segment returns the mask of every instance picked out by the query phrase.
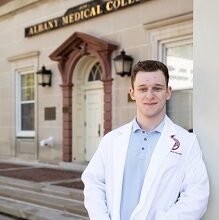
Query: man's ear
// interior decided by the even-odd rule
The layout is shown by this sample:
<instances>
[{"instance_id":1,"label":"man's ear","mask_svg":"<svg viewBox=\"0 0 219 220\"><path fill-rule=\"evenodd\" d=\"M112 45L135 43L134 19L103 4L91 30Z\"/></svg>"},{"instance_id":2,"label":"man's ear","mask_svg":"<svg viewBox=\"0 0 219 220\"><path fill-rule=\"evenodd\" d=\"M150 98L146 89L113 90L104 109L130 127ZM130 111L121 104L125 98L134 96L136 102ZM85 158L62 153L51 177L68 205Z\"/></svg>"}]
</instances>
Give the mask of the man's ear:
<instances>
[{"instance_id":1,"label":"man's ear","mask_svg":"<svg viewBox=\"0 0 219 220\"><path fill-rule=\"evenodd\" d=\"M169 100L171 98L172 92L172 87L170 86L168 86L167 91L167 95L166 100Z\"/></svg>"},{"instance_id":2,"label":"man's ear","mask_svg":"<svg viewBox=\"0 0 219 220\"><path fill-rule=\"evenodd\" d=\"M129 88L129 93L132 100L135 100L134 91L134 89L133 88Z\"/></svg>"}]
</instances>

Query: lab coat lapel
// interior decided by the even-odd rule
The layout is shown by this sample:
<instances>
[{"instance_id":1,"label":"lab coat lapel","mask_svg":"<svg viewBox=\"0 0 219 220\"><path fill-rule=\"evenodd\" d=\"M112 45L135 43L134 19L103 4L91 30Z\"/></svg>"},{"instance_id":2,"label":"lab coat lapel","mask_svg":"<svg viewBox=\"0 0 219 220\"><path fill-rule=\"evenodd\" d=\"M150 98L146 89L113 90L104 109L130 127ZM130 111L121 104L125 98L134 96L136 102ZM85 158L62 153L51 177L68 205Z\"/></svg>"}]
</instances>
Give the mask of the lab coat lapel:
<instances>
[{"instance_id":1,"label":"lab coat lapel","mask_svg":"<svg viewBox=\"0 0 219 220\"><path fill-rule=\"evenodd\" d=\"M113 208L114 212L113 216L116 217L112 219L120 219L120 204L122 189L123 177L126 155L129 143L130 136L133 122L127 124L123 129L119 131L119 136L115 139L114 144L114 151L113 155L115 159L113 164L114 176L113 182L114 188L114 192Z\"/></svg>"},{"instance_id":2,"label":"lab coat lapel","mask_svg":"<svg viewBox=\"0 0 219 220\"><path fill-rule=\"evenodd\" d=\"M145 178L139 203L135 210L134 211L132 216L133 216L139 212L142 213L140 214L146 217L142 219L146 219L147 214L149 210L152 201L158 186L159 180L159 175L158 174L162 164L165 158L171 150L175 142L174 141L170 136L175 134L175 128L173 122L167 117L166 116L165 124L163 130L156 146L153 154L151 158L147 172ZM155 183L155 177L157 178ZM138 218L134 218L132 219L136 219Z\"/></svg>"}]
</instances>

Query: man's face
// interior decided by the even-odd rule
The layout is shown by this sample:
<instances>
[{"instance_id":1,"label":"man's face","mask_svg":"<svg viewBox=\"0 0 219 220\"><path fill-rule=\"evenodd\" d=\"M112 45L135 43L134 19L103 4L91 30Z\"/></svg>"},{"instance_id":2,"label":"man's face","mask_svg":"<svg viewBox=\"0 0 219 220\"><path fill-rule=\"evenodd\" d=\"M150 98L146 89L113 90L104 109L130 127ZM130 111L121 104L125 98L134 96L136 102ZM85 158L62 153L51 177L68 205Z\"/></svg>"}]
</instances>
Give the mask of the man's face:
<instances>
[{"instance_id":1,"label":"man's face","mask_svg":"<svg viewBox=\"0 0 219 220\"><path fill-rule=\"evenodd\" d=\"M137 109L137 117L151 119L155 119L162 118L165 114L165 108L166 100L169 100L171 96L171 87L166 88L166 83L164 73L160 70L156 70L158 71L151 72L147 72L139 71L136 76L134 83L134 88L130 88L130 95L132 99L136 101Z\"/></svg>"}]
</instances>

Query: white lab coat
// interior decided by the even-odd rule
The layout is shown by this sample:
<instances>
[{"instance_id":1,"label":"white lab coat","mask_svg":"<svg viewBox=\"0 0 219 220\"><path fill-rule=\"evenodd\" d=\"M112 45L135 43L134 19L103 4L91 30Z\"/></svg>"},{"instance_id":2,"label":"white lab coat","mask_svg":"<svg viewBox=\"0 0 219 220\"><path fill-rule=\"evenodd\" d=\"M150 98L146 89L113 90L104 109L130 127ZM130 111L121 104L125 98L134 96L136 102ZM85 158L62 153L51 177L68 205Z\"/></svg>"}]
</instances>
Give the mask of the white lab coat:
<instances>
[{"instance_id":1,"label":"white lab coat","mask_svg":"<svg viewBox=\"0 0 219 220\"><path fill-rule=\"evenodd\" d=\"M162 133L153 153L148 169L146 173L139 202L132 214L130 220L199 220L206 210L208 201L209 191L209 185L207 173L200 148L195 135L176 125L166 116L165 123ZM132 126L133 122L132 122L112 131L105 135L101 141L97 151L82 175L82 180L85 185L84 194L85 198L84 202L89 214L90 220L120 220L120 204L125 160Z\"/></svg>"}]
</instances>

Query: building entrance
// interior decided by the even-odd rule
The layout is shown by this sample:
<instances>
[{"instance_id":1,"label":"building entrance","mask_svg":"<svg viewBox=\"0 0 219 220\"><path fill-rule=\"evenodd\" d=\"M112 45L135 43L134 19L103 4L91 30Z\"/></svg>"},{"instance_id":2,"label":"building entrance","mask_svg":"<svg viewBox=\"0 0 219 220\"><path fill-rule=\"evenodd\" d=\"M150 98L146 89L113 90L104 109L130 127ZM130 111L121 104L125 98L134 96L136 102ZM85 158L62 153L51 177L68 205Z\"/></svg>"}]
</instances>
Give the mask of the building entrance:
<instances>
[{"instance_id":1,"label":"building entrance","mask_svg":"<svg viewBox=\"0 0 219 220\"><path fill-rule=\"evenodd\" d=\"M62 79L63 105L63 161L69 162L73 160L82 161L86 160L85 155L86 149L85 144L86 140L85 135L85 104L84 100L85 92L93 86L99 86L94 89L102 89L102 108L104 112L101 117L103 118L104 124L102 121L102 133L106 133L110 131L112 127L112 88L111 55L113 51L117 49L117 45L111 44L101 39L85 34L86 33L75 32L54 51L50 55L51 59L58 62ZM89 83L89 88L87 86Z\"/></svg>"},{"instance_id":2,"label":"building entrance","mask_svg":"<svg viewBox=\"0 0 219 220\"><path fill-rule=\"evenodd\" d=\"M76 67L75 72L76 79L74 79L73 101L72 106L73 104L73 139L74 153L73 160L82 161L90 161L97 148L100 141L103 135L103 82L99 79L101 79L102 70L99 62L97 62L95 58L87 56L81 59Z\"/></svg>"}]
</instances>

